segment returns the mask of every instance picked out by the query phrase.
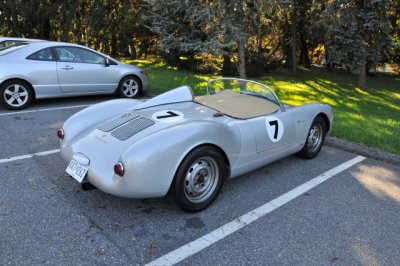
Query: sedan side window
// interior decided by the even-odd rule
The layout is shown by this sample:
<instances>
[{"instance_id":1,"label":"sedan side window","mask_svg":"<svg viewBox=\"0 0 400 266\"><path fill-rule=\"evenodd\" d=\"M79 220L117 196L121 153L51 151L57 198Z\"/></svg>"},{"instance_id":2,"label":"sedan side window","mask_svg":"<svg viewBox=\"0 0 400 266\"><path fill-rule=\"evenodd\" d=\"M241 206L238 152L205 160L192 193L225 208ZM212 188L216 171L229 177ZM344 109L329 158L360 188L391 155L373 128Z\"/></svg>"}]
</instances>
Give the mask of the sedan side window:
<instances>
[{"instance_id":1,"label":"sedan side window","mask_svg":"<svg viewBox=\"0 0 400 266\"><path fill-rule=\"evenodd\" d=\"M45 48L47 49L43 49L36 52L27 57L26 59L30 60L47 61L54 61L53 55L52 54L49 48Z\"/></svg>"},{"instance_id":2,"label":"sedan side window","mask_svg":"<svg viewBox=\"0 0 400 266\"><path fill-rule=\"evenodd\" d=\"M74 47L57 47L55 48L58 58L58 60L62 62L88 63L91 64L105 64L105 58L91 51L82 48Z\"/></svg>"}]
</instances>

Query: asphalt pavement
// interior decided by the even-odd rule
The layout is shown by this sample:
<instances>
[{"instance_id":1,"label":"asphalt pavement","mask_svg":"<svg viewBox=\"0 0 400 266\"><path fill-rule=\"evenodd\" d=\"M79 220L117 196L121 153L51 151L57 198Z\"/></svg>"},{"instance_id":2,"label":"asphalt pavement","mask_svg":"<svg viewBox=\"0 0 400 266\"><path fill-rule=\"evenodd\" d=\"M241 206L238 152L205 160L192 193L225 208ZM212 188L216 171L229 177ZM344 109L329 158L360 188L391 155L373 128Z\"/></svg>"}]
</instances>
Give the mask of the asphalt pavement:
<instances>
[{"instance_id":1,"label":"asphalt pavement","mask_svg":"<svg viewBox=\"0 0 400 266\"><path fill-rule=\"evenodd\" d=\"M168 264L169 258L176 258L178 265L400 265L400 167L396 162L396 156L388 158L369 154L368 150L359 150L340 147L341 140L330 138L318 156L312 160L304 160L296 156L291 156L234 179L227 181L215 203L200 213L186 213L169 204L166 199L126 199L113 196L97 190L83 191L78 183L65 173L66 163L56 151L59 147L55 132L69 116L89 105L113 98L107 96L37 101L25 111L13 112L0 108L0 265L121 265ZM360 155L367 157L347 168L339 167ZM31 155L46 151L53 151L48 154ZM183 249L189 254L181 259ZM231 230L232 224L240 226Z\"/></svg>"}]
</instances>

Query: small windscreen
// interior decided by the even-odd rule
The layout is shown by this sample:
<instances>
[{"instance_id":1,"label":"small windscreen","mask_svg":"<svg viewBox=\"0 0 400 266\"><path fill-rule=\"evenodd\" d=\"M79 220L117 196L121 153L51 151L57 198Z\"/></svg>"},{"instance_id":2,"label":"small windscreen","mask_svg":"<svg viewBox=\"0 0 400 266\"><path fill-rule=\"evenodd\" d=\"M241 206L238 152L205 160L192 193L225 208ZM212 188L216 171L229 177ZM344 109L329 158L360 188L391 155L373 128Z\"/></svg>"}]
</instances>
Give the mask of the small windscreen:
<instances>
[{"instance_id":1,"label":"small windscreen","mask_svg":"<svg viewBox=\"0 0 400 266\"><path fill-rule=\"evenodd\" d=\"M208 94L216 94L221 92L225 90L230 90L241 94L245 94L254 96L264 98L279 105L279 100L273 91L267 86L257 82L246 80L231 78L222 78L218 79L211 80L208 84L207 89Z\"/></svg>"}]
</instances>

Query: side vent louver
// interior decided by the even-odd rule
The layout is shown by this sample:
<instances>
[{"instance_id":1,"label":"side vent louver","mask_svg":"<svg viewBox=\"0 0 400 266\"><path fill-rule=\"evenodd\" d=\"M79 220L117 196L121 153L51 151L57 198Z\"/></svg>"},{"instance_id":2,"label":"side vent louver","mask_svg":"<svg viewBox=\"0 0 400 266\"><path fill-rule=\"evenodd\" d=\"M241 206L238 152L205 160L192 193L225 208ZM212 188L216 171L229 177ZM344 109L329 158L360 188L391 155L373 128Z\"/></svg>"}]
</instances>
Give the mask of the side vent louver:
<instances>
[{"instance_id":1,"label":"side vent louver","mask_svg":"<svg viewBox=\"0 0 400 266\"><path fill-rule=\"evenodd\" d=\"M137 115L129 113L128 113L120 117L114 119L100 126L98 129L105 132L109 132L114 129L121 125L134 119L140 116Z\"/></svg>"},{"instance_id":2,"label":"side vent louver","mask_svg":"<svg viewBox=\"0 0 400 266\"><path fill-rule=\"evenodd\" d=\"M125 140L136 134L141 131L151 126L156 123L154 121L143 117L139 117L132 120L113 130L111 133L112 136L120 140Z\"/></svg>"}]
</instances>

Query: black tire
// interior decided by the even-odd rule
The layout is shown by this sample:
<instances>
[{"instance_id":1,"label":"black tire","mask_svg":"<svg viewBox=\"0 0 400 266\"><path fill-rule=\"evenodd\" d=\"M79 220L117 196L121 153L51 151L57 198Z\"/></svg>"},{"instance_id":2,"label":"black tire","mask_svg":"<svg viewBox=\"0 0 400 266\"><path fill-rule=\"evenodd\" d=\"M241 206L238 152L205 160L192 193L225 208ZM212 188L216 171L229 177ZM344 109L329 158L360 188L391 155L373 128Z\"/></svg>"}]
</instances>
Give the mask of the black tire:
<instances>
[{"instance_id":1,"label":"black tire","mask_svg":"<svg viewBox=\"0 0 400 266\"><path fill-rule=\"evenodd\" d=\"M206 208L217 198L227 174L227 167L224 158L218 150L211 146L200 146L189 153L181 163L177 171L170 190L168 194L168 198L172 203L177 205L184 210L190 212L197 212Z\"/></svg>"},{"instance_id":2,"label":"black tire","mask_svg":"<svg viewBox=\"0 0 400 266\"><path fill-rule=\"evenodd\" d=\"M306 159L311 159L317 156L323 146L326 135L326 125L325 121L321 116L317 116L313 121L309 130L306 141L303 148L299 153L300 156Z\"/></svg>"},{"instance_id":3,"label":"black tire","mask_svg":"<svg viewBox=\"0 0 400 266\"><path fill-rule=\"evenodd\" d=\"M118 95L123 98L134 98L141 94L142 90L142 85L139 79L135 76L130 75L132 76L127 76L123 78L120 82L118 86Z\"/></svg>"},{"instance_id":4,"label":"black tire","mask_svg":"<svg viewBox=\"0 0 400 266\"><path fill-rule=\"evenodd\" d=\"M33 93L30 85L24 81L16 80L11 80L3 83L0 88L0 101L3 106L8 109L13 110L20 110L25 108L29 105L33 98Z\"/></svg>"}]
</instances>

